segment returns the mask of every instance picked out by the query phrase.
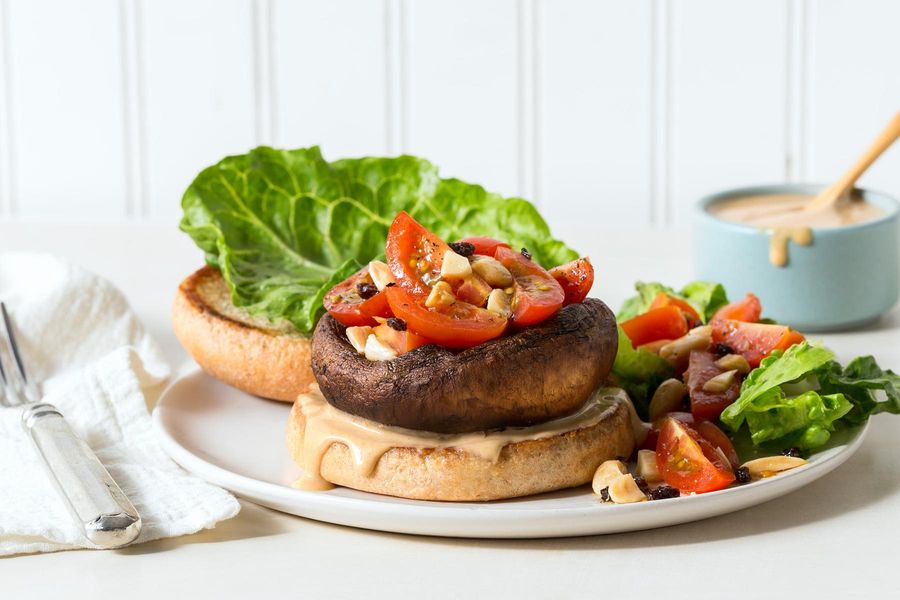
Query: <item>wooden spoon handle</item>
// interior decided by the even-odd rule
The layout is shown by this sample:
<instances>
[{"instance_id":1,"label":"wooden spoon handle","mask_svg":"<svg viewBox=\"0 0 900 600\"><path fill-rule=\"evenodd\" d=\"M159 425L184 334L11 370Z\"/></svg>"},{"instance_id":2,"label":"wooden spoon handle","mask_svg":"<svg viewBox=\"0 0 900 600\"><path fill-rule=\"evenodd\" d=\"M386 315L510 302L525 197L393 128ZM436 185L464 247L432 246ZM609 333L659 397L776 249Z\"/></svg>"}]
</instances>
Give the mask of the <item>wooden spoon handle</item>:
<instances>
[{"instance_id":1,"label":"wooden spoon handle","mask_svg":"<svg viewBox=\"0 0 900 600\"><path fill-rule=\"evenodd\" d=\"M852 189L858 179L878 157L900 137L900 112L898 112L881 132L872 144L853 166L849 169L835 182L819 195L805 207L808 211L824 208L835 203Z\"/></svg>"}]
</instances>

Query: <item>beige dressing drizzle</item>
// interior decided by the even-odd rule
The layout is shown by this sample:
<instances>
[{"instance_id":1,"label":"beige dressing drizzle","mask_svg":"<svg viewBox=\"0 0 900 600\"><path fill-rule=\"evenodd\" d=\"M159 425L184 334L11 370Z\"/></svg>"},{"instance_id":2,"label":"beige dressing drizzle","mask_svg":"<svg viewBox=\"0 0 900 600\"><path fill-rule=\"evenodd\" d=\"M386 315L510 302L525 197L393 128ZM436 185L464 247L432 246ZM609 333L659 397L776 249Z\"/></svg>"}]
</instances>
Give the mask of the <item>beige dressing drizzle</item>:
<instances>
[{"instance_id":1,"label":"beige dressing drizzle","mask_svg":"<svg viewBox=\"0 0 900 600\"><path fill-rule=\"evenodd\" d=\"M325 400L315 385L309 392L300 396L299 400L305 420L303 459L303 476L293 484L297 489L318 491L332 489L332 485L320 476L321 460L333 443L344 444L351 452L357 469L368 476L374 471L380 458L391 448L400 447L423 449L436 449L455 448L472 454L484 460L497 462L504 446L523 441L549 438L566 432L594 425L604 419L617 402L625 402L629 407L636 439L646 435L646 427L637 417L626 394L620 388L601 388L576 412L571 415L533 426L462 434L442 434L383 425L336 409Z\"/></svg>"},{"instance_id":2,"label":"beige dressing drizzle","mask_svg":"<svg viewBox=\"0 0 900 600\"><path fill-rule=\"evenodd\" d=\"M844 199L834 205L817 210L805 210L806 205L815 197L809 194L771 194L750 196L732 199L715 204L708 209L711 214L725 221L754 225L770 232L769 257L771 263L780 267L787 265L789 260L789 242L806 247L814 242L812 228L829 229L875 220L884 214L884 210L859 197Z\"/></svg>"}]
</instances>

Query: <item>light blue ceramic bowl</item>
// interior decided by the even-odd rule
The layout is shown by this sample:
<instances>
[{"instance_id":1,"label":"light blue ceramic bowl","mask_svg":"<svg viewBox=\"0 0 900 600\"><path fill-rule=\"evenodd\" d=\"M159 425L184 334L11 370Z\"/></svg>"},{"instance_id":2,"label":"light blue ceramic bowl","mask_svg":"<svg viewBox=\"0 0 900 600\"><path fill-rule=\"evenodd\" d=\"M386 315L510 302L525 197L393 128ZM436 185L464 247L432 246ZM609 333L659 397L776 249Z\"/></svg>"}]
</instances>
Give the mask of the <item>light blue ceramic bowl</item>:
<instances>
[{"instance_id":1,"label":"light blue ceramic bowl","mask_svg":"<svg viewBox=\"0 0 900 600\"><path fill-rule=\"evenodd\" d=\"M709 206L727 199L752 195L783 193L817 194L826 187L819 185L785 184L752 187L730 190L703 198L698 205L695 216L694 243L696 272L701 279L722 282L732 299L753 291L761 300L764 315L803 331L830 331L854 328L877 319L897 302L900 289L900 248L898 238L898 201L882 193L866 190L860 190L867 201L884 209L886 214L877 220L836 229L813 229L813 244L805 247L790 243L788 266L778 267L769 262L769 233L756 227L727 222L708 213Z\"/></svg>"}]
</instances>

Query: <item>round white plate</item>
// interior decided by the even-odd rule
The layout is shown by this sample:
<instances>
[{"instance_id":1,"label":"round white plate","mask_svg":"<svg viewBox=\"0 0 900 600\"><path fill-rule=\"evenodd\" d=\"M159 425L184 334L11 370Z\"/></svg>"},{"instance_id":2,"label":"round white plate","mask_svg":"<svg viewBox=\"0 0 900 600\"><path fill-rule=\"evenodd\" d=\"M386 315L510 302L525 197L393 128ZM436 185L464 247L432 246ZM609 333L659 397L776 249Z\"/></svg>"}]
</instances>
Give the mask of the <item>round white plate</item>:
<instances>
[{"instance_id":1,"label":"round white plate","mask_svg":"<svg viewBox=\"0 0 900 600\"><path fill-rule=\"evenodd\" d=\"M170 456L187 470L246 499L277 510L317 520L375 530L426 535L485 538L526 538L593 535L654 528L709 518L753 506L791 492L823 476L847 460L861 446L867 427L852 432L845 443L813 455L808 465L762 481L717 492L674 499L626 505L602 504L587 486L559 492L512 500L483 503L451 503L407 500L339 488L326 492L305 492L289 487L301 473L287 454L284 437L290 406L286 403L262 400L230 387L197 370L177 380L162 396L152 416L162 444Z\"/></svg>"}]
</instances>

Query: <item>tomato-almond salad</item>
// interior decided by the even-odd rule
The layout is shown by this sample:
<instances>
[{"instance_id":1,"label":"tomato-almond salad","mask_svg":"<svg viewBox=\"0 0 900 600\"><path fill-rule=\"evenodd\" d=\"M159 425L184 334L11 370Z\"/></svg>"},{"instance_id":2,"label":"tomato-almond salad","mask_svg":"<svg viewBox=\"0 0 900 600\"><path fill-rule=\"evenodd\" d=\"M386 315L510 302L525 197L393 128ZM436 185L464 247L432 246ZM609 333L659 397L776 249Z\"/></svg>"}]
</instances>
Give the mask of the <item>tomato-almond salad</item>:
<instances>
[{"instance_id":1,"label":"tomato-almond salad","mask_svg":"<svg viewBox=\"0 0 900 600\"><path fill-rule=\"evenodd\" d=\"M856 358L845 367L836 362L831 350L810 342L795 329L763 318L763 303L752 292L730 303L721 284L694 281L678 291L657 283L638 283L638 295L626 301L618 314L620 343L612 377L614 383L626 389L640 415L651 426L634 457L634 474L621 461L608 461L598 468L592 487L603 500L622 503L710 492L772 476L807 463L803 456L825 445L835 430L863 423L870 415L880 412L900 413L900 375L880 368L871 356ZM735 446L746 448L743 462Z\"/></svg>"},{"instance_id":2,"label":"tomato-almond salad","mask_svg":"<svg viewBox=\"0 0 900 600\"><path fill-rule=\"evenodd\" d=\"M554 316L563 306L582 302L593 284L594 272L589 259L583 258L546 270L534 260L526 248L515 249L505 242L486 237L471 237L448 243L423 226L405 212L399 212L389 228L385 250L386 261L373 261L327 292L323 301L327 312L347 328L347 336L357 351L371 360L389 360L429 343L453 349L469 348L499 337L507 331L539 324Z\"/></svg>"}]
</instances>

